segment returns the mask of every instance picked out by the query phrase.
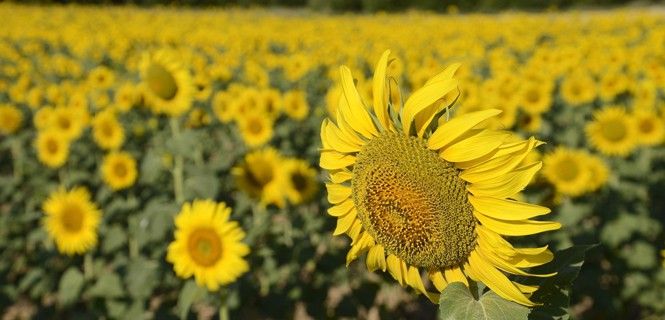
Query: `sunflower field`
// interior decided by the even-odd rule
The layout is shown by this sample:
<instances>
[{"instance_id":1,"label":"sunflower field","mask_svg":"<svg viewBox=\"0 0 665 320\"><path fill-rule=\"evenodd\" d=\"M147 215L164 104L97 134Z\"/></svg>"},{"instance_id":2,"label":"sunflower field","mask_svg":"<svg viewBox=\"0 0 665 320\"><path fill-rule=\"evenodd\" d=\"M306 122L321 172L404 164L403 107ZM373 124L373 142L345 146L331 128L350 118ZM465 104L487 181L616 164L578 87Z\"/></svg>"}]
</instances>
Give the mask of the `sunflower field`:
<instances>
[{"instance_id":1,"label":"sunflower field","mask_svg":"<svg viewBox=\"0 0 665 320\"><path fill-rule=\"evenodd\" d=\"M476 14L413 12L339 15L289 9L206 9L73 6L26 6L2 3L0 11L0 316L4 319L564 319L665 319L665 12L658 7L564 12Z\"/></svg>"}]
</instances>

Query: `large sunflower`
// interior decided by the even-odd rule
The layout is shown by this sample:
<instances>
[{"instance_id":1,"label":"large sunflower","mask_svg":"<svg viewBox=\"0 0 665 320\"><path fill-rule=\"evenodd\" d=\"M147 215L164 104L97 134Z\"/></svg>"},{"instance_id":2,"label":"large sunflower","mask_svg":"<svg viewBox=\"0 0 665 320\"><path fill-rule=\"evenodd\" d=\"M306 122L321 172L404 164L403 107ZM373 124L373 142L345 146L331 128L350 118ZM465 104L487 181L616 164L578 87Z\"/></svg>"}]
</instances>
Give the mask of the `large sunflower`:
<instances>
[{"instance_id":1,"label":"large sunflower","mask_svg":"<svg viewBox=\"0 0 665 320\"><path fill-rule=\"evenodd\" d=\"M174 241L168 246L166 259L174 265L174 270L179 277L188 278L193 275L198 285L207 287L210 291L217 291L220 286L233 282L244 273L248 271L249 267L243 257L249 253L249 247L241 241L246 235L236 222L228 221L232 210L223 203L218 203L208 200L197 200L192 203L185 203L175 219L176 228Z\"/></svg>"},{"instance_id":2,"label":"large sunflower","mask_svg":"<svg viewBox=\"0 0 665 320\"><path fill-rule=\"evenodd\" d=\"M327 212L338 219L334 235L347 234L353 239L347 257L347 264L368 251L366 262L368 270L385 269L402 285L409 285L436 302L439 294L426 289L422 277L423 270L439 292L449 283L458 281L468 285L468 278L482 282L502 297L528 306L535 305L527 297L538 288L511 281L505 274L531 275L521 269L545 264L553 258L548 248L515 248L501 236L523 236L560 228L560 223L528 220L551 212L548 208L516 201L511 199L526 186L541 166L540 161L523 165L522 161L540 142L534 139L519 140L507 132L481 128L483 123L500 112L496 109L473 112L448 120L447 104L439 103L443 97L457 88L457 80L452 78L459 65L451 66L425 83L424 87L414 92L401 108L396 108L388 100L386 71L390 52L386 51L379 60L373 79L373 107L366 107L354 85L350 70L344 66L340 68L343 93L337 112L336 122L324 120L321 132L323 145L320 166L329 171L328 200L334 205Z\"/></svg>"},{"instance_id":3,"label":"large sunflower","mask_svg":"<svg viewBox=\"0 0 665 320\"><path fill-rule=\"evenodd\" d=\"M45 216L43 220L43 224L50 238L54 239L57 247L60 252L68 255L81 254L97 244L97 228L100 222L101 214L96 205L91 201L89 192L83 187L77 187L69 191L60 189L51 194L47 200L43 203L43 209Z\"/></svg>"},{"instance_id":4,"label":"large sunflower","mask_svg":"<svg viewBox=\"0 0 665 320\"><path fill-rule=\"evenodd\" d=\"M178 59L171 51L161 50L151 54L146 54L141 62L140 69L142 81L142 86L146 104L156 113L163 113L172 116L178 116L188 111L192 104L193 95L194 89L191 75L189 71Z\"/></svg>"}]
</instances>

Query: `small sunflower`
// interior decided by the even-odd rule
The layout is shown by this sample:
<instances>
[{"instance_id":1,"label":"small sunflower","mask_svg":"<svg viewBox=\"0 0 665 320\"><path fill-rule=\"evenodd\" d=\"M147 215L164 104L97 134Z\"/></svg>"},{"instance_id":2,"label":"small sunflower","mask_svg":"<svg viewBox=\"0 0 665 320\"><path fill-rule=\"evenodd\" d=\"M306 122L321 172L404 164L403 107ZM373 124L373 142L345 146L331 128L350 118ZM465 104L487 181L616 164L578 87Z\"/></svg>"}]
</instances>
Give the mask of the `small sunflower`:
<instances>
[{"instance_id":1,"label":"small sunflower","mask_svg":"<svg viewBox=\"0 0 665 320\"><path fill-rule=\"evenodd\" d=\"M138 174L136 160L127 152L121 151L119 152L111 152L104 157L101 167L101 172L104 182L114 190L124 189L132 186L136 181Z\"/></svg>"},{"instance_id":2,"label":"small sunflower","mask_svg":"<svg viewBox=\"0 0 665 320\"><path fill-rule=\"evenodd\" d=\"M0 134L8 135L13 133L17 131L21 126L23 120L23 116L20 110L14 106L6 105L2 105L0 108Z\"/></svg>"},{"instance_id":3,"label":"small sunflower","mask_svg":"<svg viewBox=\"0 0 665 320\"><path fill-rule=\"evenodd\" d=\"M586 135L592 146L605 155L625 157L631 153L637 145L637 137L633 118L628 115L622 107L607 107L594 113L594 120L585 126Z\"/></svg>"},{"instance_id":4,"label":"small sunflower","mask_svg":"<svg viewBox=\"0 0 665 320\"><path fill-rule=\"evenodd\" d=\"M84 253L93 247L97 244L97 230L101 217L101 213L97 207L91 200L89 192L83 187L77 187L69 191L60 189L51 194L47 200L43 203L42 208L45 214L43 224L50 238L54 240L58 250L62 253L69 255L80 254Z\"/></svg>"},{"instance_id":5,"label":"small sunflower","mask_svg":"<svg viewBox=\"0 0 665 320\"><path fill-rule=\"evenodd\" d=\"M552 153L545 155L543 160L544 164L543 175L549 182L553 184L557 191L562 194L572 196L578 196L588 191L589 186L588 184L592 177L591 172L585 162L586 159L580 152L563 147L558 147Z\"/></svg>"},{"instance_id":6,"label":"small sunflower","mask_svg":"<svg viewBox=\"0 0 665 320\"><path fill-rule=\"evenodd\" d=\"M587 187L588 191L591 192L595 191L599 189L606 184L609 176L609 169L607 165L600 157L593 155L589 154L585 152L585 162L590 174L590 178Z\"/></svg>"},{"instance_id":7,"label":"small sunflower","mask_svg":"<svg viewBox=\"0 0 665 320\"><path fill-rule=\"evenodd\" d=\"M114 102L117 109L121 112L126 112L136 105L139 100L139 93L137 89L134 85L129 83L125 83L119 87L115 93L114 98Z\"/></svg>"},{"instance_id":8,"label":"small sunflower","mask_svg":"<svg viewBox=\"0 0 665 320\"><path fill-rule=\"evenodd\" d=\"M520 104L523 110L531 114L540 114L549 111L552 106L552 96L551 94L552 90L551 85L545 83L541 84L531 83L524 86L521 90L521 97Z\"/></svg>"},{"instance_id":9,"label":"small sunflower","mask_svg":"<svg viewBox=\"0 0 665 320\"><path fill-rule=\"evenodd\" d=\"M245 236L244 232L235 221L228 221L232 210L223 203L218 203L208 200L196 200L192 203L185 203L180 212L175 218L175 224L176 228L174 241L168 246L166 260L173 264L174 272L180 277L186 279L193 276L198 285L212 291L216 291L222 286L233 282L249 270L248 264L243 257L249 253L249 247L241 241Z\"/></svg>"},{"instance_id":10,"label":"small sunflower","mask_svg":"<svg viewBox=\"0 0 665 320\"><path fill-rule=\"evenodd\" d=\"M351 248L347 255L347 264L367 251L366 265L370 271L378 269L386 270L402 285L411 286L434 302L438 302L438 294L425 288L421 274L424 270L438 292L444 290L448 283L459 281L468 285L468 278L482 282L503 298L528 306L535 305L527 297L538 288L520 284L510 280L505 274L531 275L521 269L548 263L553 256L547 247L516 249L501 236L524 236L560 228L560 223L529 220L551 212L548 208L512 200L528 183L541 166L540 162L519 165L522 161L540 142L533 138L521 140L508 132L483 128L483 123L501 112L494 109L468 113L448 120L448 104L440 103L442 98L457 88L458 82L453 76L459 65L453 65L429 80L398 109L388 101L386 71L389 59L389 50L381 56L374 73L372 107L364 106L347 66L340 69L343 94L337 109L336 122L324 120L321 129L322 146L320 166L329 171L328 200L333 205L327 212L338 219L333 235L348 234L351 239Z\"/></svg>"},{"instance_id":11,"label":"small sunflower","mask_svg":"<svg viewBox=\"0 0 665 320\"><path fill-rule=\"evenodd\" d=\"M192 105L193 91L192 77L188 69L180 63L173 52L165 50L161 50L151 54L144 54L140 67L143 93L146 100L146 104L150 106L155 113L162 113L172 116L178 116L188 111Z\"/></svg>"},{"instance_id":12,"label":"small sunflower","mask_svg":"<svg viewBox=\"0 0 665 320\"><path fill-rule=\"evenodd\" d=\"M114 84L115 80L115 75L112 70L107 67L103 66L99 66L91 70L88 76L88 83L92 88L99 89L108 89Z\"/></svg>"},{"instance_id":13,"label":"small sunflower","mask_svg":"<svg viewBox=\"0 0 665 320\"><path fill-rule=\"evenodd\" d=\"M572 106L577 106L593 102L598 95L597 85L594 79L586 73L574 73L564 78L562 82L560 92L563 100Z\"/></svg>"},{"instance_id":14,"label":"small sunflower","mask_svg":"<svg viewBox=\"0 0 665 320\"><path fill-rule=\"evenodd\" d=\"M263 113L268 117L273 120L277 118L280 114L283 108L281 95L279 91L272 89L261 90L260 95L264 102L260 105L263 107Z\"/></svg>"},{"instance_id":15,"label":"small sunflower","mask_svg":"<svg viewBox=\"0 0 665 320\"><path fill-rule=\"evenodd\" d=\"M233 101L233 97L227 92L217 92L213 97L211 107L214 114L218 120L222 123L227 123L235 118L235 114L232 101Z\"/></svg>"},{"instance_id":16,"label":"small sunflower","mask_svg":"<svg viewBox=\"0 0 665 320\"><path fill-rule=\"evenodd\" d=\"M657 113L648 111L637 111L632 114L636 128L636 134L638 143L649 146L657 145L663 143L665 140L665 121L659 117Z\"/></svg>"},{"instance_id":17,"label":"small sunflower","mask_svg":"<svg viewBox=\"0 0 665 320\"><path fill-rule=\"evenodd\" d=\"M283 171L285 175L285 193L287 198L292 204L297 205L308 201L315 195L318 189L318 183L316 179L317 172L305 161L298 159L289 159L284 162Z\"/></svg>"},{"instance_id":18,"label":"small sunflower","mask_svg":"<svg viewBox=\"0 0 665 320\"><path fill-rule=\"evenodd\" d=\"M251 197L259 200L264 204L273 204L283 208L284 204L284 198L279 177L279 171L283 160L280 154L274 148L265 148L265 149L254 151L245 156L243 162L232 169L231 172L238 188L246 193Z\"/></svg>"},{"instance_id":19,"label":"small sunflower","mask_svg":"<svg viewBox=\"0 0 665 320\"><path fill-rule=\"evenodd\" d=\"M109 150L120 148L124 142L125 138L125 133L123 128L116 116L112 111L103 111L96 115L93 120L92 131L93 138L96 144L102 149Z\"/></svg>"},{"instance_id":20,"label":"small sunflower","mask_svg":"<svg viewBox=\"0 0 665 320\"><path fill-rule=\"evenodd\" d=\"M273 136L273 124L269 117L261 113L248 113L239 119L238 123L241 134L246 145L250 147L256 147L266 144Z\"/></svg>"},{"instance_id":21,"label":"small sunflower","mask_svg":"<svg viewBox=\"0 0 665 320\"><path fill-rule=\"evenodd\" d=\"M84 114L81 110L77 108L60 106L53 109L53 112L49 119L50 121L48 127L58 130L69 140L75 140L81 136L86 125L86 122L89 121L87 113Z\"/></svg>"},{"instance_id":22,"label":"small sunflower","mask_svg":"<svg viewBox=\"0 0 665 320\"><path fill-rule=\"evenodd\" d=\"M37 155L40 162L51 168L57 168L62 166L66 161L69 155L70 143L69 139L63 135L61 131L53 129L40 131L35 139L35 147L37 151Z\"/></svg>"},{"instance_id":23,"label":"small sunflower","mask_svg":"<svg viewBox=\"0 0 665 320\"><path fill-rule=\"evenodd\" d=\"M51 122L51 119L53 115L54 109L54 108L49 106L45 106L37 110L33 117L33 125L39 130L43 130L47 128Z\"/></svg>"},{"instance_id":24,"label":"small sunflower","mask_svg":"<svg viewBox=\"0 0 665 320\"><path fill-rule=\"evenodd\" d=\"M283 110L286 115L293 119L298 120L302 120L306 118L309 113L309 106L306 97L305 92L298 90L294 90L292 91L286 92L283 98Z\"/></svg>"}]
</instances>

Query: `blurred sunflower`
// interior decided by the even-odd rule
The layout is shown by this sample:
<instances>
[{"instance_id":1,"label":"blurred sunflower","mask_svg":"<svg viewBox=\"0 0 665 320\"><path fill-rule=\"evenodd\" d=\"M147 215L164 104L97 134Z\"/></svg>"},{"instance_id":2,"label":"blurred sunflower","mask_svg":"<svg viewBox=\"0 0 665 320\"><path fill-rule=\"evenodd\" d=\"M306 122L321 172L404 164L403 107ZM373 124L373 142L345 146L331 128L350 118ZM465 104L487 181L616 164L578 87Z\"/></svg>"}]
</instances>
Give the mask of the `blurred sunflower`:
<instances>
[{"instance_id":1,"label":"blurred sunflower","mask_svg":"<svg viewBox=\"0 0 665 320\"><path fill-rule=\"evenodd\" d=\"M207 112L203 108L197 107L191 110L188 115L185 124L186 128L199 128L207 125L211 123L211 118Z\"/></svg>"},{"instance_id":2,"label":"blurred sunflower","mask_svg":"<svg viewBox=\"0 0 665 320\"><path fill-rule=\"evenodd\" d=\"M254 151L245 155L243 162L232 169L231 172L238 188L253 198L258 199L264 204L273 204L283 208L284 204L281 182L279 178L279 172L283 160L277 151L272 148L265 148L265 149Z\"/></svg>"},{"instance_id":3,"label":"blurred sunflower","mask_svg":"<svg viewBox=\"0 0 665 320\"><path fill-rule=\"evenodd\" d=\"M134 85L126 83L117 88L114 97L114 102L117 109L121 112L126 112L130 110L134 105L136 105L139 99L139 93Z\"/></svg>"},{"instance_id":4,"label":"blurred sunflower","mask_svg":"<svg viewBox=\"0 0 665 320\"><path fill-rule=\"evenodd\" d=\"M115 75L112 70L104 66L100 66L93 69L89 72L88 79L88 83L91 88L98 89L108 89L114 84L115 80Z\"/></svg>"},{"instance_id":5,"label":"blurred sunflower","mask_svg":"<svg viewBox=\"0 0 665 320\"><path fill-rule=\"evenodd\" d=\"M591 145L605 155L625 157L631 153L637 145L637 141L636 130L633 118L628 115L623 108L615 106L616 107L607 107L601 110L594 112L594 120L587 124L585 128L586 135Z\"/></svg>"},{"instance_id":6,"label":"blurred sunflower","mask_svg":"<svg viewBox=\"0 0 665 320\"><path fill-rule=\"evenodd\" d=\"M282 104L282 98L278 90L272 89L261 90L260 94L263 101L261 105L263 108L263 113L268 117L273 120L277 118L281 112L283 107Z\"/></svg>"},{"instance_id":7,"label":"blurred sunflower","mask_svg":"<svg viewBox=\"0 0 665 320\"><path fill-rule=\"evenodd\" d=\"M560 92L562 97L565 102L572 106L578 106L584 104L593 102L597 95L597 85L593 78L586 73L577 72L569 75L562 80Z\"/></svg>"},{"instance_id":8,"label":"blurred sunflower","mask_svg":"<svg viewBox=\"0 0 665 320\"><path fill-rule=\"evenodd\" d=\"M52 107L45 106L37 110L33 117L33 124L38 130L42 130L47 128L51 122L51 119L53 114L54 108Z\"/></svg>"},{"instance_id":9,"label":"blurred sunflower","mask_svg":"<svg viewBox=\"0 0 665 320\"><path fill-rule=\"evenodd\" d=\"M43 220L43 224L50 238L54 240L58 250L62 253L69 255L80 254L84 253L93 247L97 244L97 230L101 217L101 213L95 204L91 200L88 190L83 187L77 187L68 192L62 188L52 193L42 206L45 216Z\"/></svg>"},{"instance_id":10,"label":"blurred sunflower","mask_svg":"<svg viewBox=\"0 0 665 320\"><path fill-rule=\"evenodd\" d=\"M650 146L657 145L665 141L665 121L659 117L657 113L648 111L637 111L632 114L636 128L636 138L639 144Z\"/></svg>"},{"instance_id":11,"label":"blurred sunflower","mask_svg":"<svg viewBox=\"0 0 665 320\"><path fill-rule=\"evenodd\" d=\"M235 115L232 102L232 96L227 92L222 91L217 93L213 96L211 108L217 119L222 123L227 123L234 119Z\"/></svg>"},{"instance_id":12,"label":"blurred sunflower","mask_svg":"<svg viewBox=\"0 0 665 320\"><path fill-rule=\"evenodd\" d=\"M118 190L130 187L135 183L138 174L136 160L128 152L120 151L112 152L104 156L101 166L101 172L103 181L114 190Z\"/></svg>"},{"instance_id":13,"label":"blurred sunflower","mask_svg":"<svg viewBox=\"0 0 665 320\"><path fill-rule=\"evenodd\" d=\"M347 265L364 252L368 252L366 262L368 270L385 269L402 285L410 285L436 303L439 295L426 289L420 271L424 270L438 292L444 290L448 283L461 282L468 286L468 278L482 282L501 297L528 306L535 305L527 297L538 288L513 282L504 274L531 275L521 269L548 263L553 257L547 247L517 249L501 237L529 235L560 228L560 223L528 220L551 212L548 208L516 201L511 199L526 186L541 166L540 162L519 166L522 161L540 142L532 138L525 140L516 139L511 133L482 128L483 122L501 113L493 109L465 114L441 123L436 119L447 112L448 105L438 103L446 94L457 89L458 82L452 78L459 65L453 65L427 81L423 87L415 91L399 111L386 100L388 50L379 59L373 78L373 107L365 107L354 84L350 70L346 66L340 69L343 94L337 109L336 123L324 119L321 131L322 147L320 163L322 168L329 170L328 201L334 205L327 212L338 219L334 235L348 234L352 240L347 257Z\"/></svg>"},{"instance_id":14,"label":"blurred sunflower","mask_svg":"<svg viewBox=\"0 0 665 320\"><path fill-rule=\"evenodd\" d=\"M549 111L552 105L552 86L546 82L542 83L530 83L521 88L521 94L520 105L525 112L532 114L540 114Z\"/></svg>"},{"instance_id":15,"label":"blurred sunflower","mask_svg":"<svg viewBox=\"0 0 665 320\"><path fill-rule=\"evenodd\" d=\"M23 116L20 110L14 106L8 105L0 105L0 134L8 135L13 133L17 131L21 126L23 120Z\"/></svg>"},{"instance_id":16,"label":"blurred sunflower","mask_svg":"<svg viewBox=\"0 0 665 320\"><path fill-rule=\"evenodd\" d=\"M101 149L110 150L120 148L124 142L125 138L125 133L121 124L113 112L109 110L110 111L104 111L99 113L94 117L92 125L92 133L94 141Z\"/></svg>"},{"instance_id":17,"label":"blurred sunflower","mask_svg":"<svg viewBox=\"0 0 665 320\"><path fill-rule=\"evenodd\" d=\"M49 119L50 121L48 127L55 129L61 132L63 136L70 140L75 140L81 136L88 120L88 116L87 111L83 113L80 109L61 106L53 109L53 111Z\"/></svg>"},{"instance_id":18,"label":"blurred sunflower","mask_svg":"<svg viewBox=\"0 0 665 320\"><path fill-rule=\"evenodd\" d=\"M293 90L285 93L283 99L283 110L286 115L293 119L298 120L303 120L309 113L309 106L307 102L305 92L298 90Z\"/></svg>"},{"instance_id":19,"label":"blurred sunflower","mask_svg":"<svg viewBox=\"0 0 665 320\"><path fill-rule=\"evenodd\" d=\"M62 166L66 161L69 154L70 142L68 138L61 133L63 132L53 129L40 131L35 139L35 147L37 151L37 155L40 162L51 168L57 168Z\"/></svg>"},{"instance_id":20,"label":"blurred sunflower","mask_svg":"<svg viewBox=\"0 0 665 320\"><path fill-rule=\"evenodd\" d=\"M318 189L318 183L316 179L317 172L305 161L298 159L289 159L285 161L282 171L285 175L285 193L287 198L292 204L297 205L309 201L316 193Z\"/></svg>"},{"instance_id":21,"label":"blurred sunflower","mask_svg":"<svg viewBox=\"0 0 665 320\"><path fill-rule=\"evenodd\" d=\"M172 116L178 116L189 110L192 104L193 89L192 78L190 72L178 59L172 51L160 50L152 54L145 54L140 64L140 68L142 83L142 89L146 103L155 113L162 113Z\"/></svg>"},{"instance_id":22,"label":"blurred sunflower","mask_svg":"<svg viewBox=\"0 0 665 320\"><path fill-rule=\"evenodd\" d=\"M256 112L254 113L249 113L240 118L238 121L239 128L245 144L251 147L256 147L266 144L273 136L273 122L265 114Z\"/></svg>"},{"instance_id":23,"label":"blurred sunflower","mask_svg":"<svg viewBox=\"0 0 665 320\"><path fill-rule=\"evenodd\" d=\"M607 183L608 178L609 174L609 169L607 165L600 157L593 155L589 154L585 152L585 163L587 167L590 174L589 181L587 185L587 190L590 192L596 191Z\"/></svg>"},{"instance_id":24,"label":"blurred sunflower","mask_svg":"<svg viewBox=\"0 0 665 320\"><path fill-rule=\"evenodd\" d=\"M217 291L221 285L225 285L233 282L250 269L244 258L249 252L249 247L241 241L245 236L244 232L235 221L229 221L231 210L223 202L218 203L208 200L196 200L192 203L185 203L180 212L175 218L175 224L176 228L173 242L168 246L166 260L173 264L174 272L180 277L186 279L194 276L196 282L199 286L204 287L211 291Z\"/></svg>"},{"instance_id":25,"label":"blurred sunflower","mask_svg":"<svg viewBox=\"0 0 665 320\"><path fill-rule=\"evenodd\" d=\"M588 184L591 179L591 172L585 162L585 157L579 152L563 147L557 147L553 152L546 155L543 160L544 164L543 175L549 182L553 184L557 191L562 194L572 196L577 196L586 192L589 188Z\"/></svg>"}]
</instances>

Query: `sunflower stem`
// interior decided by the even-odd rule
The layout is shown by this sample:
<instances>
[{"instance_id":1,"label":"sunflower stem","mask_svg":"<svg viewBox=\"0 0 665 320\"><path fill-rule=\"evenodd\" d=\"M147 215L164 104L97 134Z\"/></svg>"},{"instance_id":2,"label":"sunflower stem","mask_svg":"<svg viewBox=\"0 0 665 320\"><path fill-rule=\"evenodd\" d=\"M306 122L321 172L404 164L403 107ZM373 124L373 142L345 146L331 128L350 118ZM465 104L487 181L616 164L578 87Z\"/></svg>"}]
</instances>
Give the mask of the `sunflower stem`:
<instances>
[{"instance_id":1,"label":"sunflower stem","mask_svg":"<svg viewBox=\"0 0 665 320\"><path fill-rule=\"evenodd\" d=\"M92 279L93 275L93 264L92 257L90 253L86 254L85 253L84 260L83 270L84 274L84 278L88 280Z\"/></svg>"},{"instance_id":2,"label":"sunflower stem","mask_svg":"<svg viewBox=\"0 0 665 320\"><path fill-rule=\"evenodd\" d=\"M227 304L227 297L226 293L222 293L221 296L221 303L219 311L219 320L228 320L229 318L229 312Z\"/></svg>"},{"instance_id":3,"label":"sunflower stem","mask_svg":"<svg viewBox=\"0 0 665 320\"><path fill-rule=\"evenodd\" d=\"M177 204L180 205L184 202L183 187L183 170L184 160L182 154L176 153L174 157L174 165L172 169L173 180L174 186L174 196ZM178 120L177 118L171 118L170 123L173 139L176 140L180 137L180 130Z\"/></svg>"},{"instance_id":4,"label":"sunflower stem","mask_svg":"<svg viewBox=\"0 0 665 320\"><path fill-rule=\"evenodd\" d=\"M22 169L22 154L20 140L15 138L12 142L11 146L11 150L13 162L13 171L15 182L19 182L23 174Z\"/></svg>"},{"instance_id":5,"label":"sunflower stem","mask_svg":"<svg viewBox=\"0 0 665 320\"><path fill-rule=\"evenodd\" d=\"M475 300L479 300L480 296L477 283L475 281L469 280L469 289Z\"/></svg>"}]
</instances>

